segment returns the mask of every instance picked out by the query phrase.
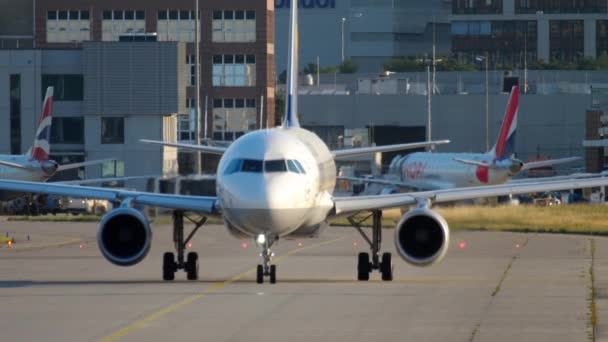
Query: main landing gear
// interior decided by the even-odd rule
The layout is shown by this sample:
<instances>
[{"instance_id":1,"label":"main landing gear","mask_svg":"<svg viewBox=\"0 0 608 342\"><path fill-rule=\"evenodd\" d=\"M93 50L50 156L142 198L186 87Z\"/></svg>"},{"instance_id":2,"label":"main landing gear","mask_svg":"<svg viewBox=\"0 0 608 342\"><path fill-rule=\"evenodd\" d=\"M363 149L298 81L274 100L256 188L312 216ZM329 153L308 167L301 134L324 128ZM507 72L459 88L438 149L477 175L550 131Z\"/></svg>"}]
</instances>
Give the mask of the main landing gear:
<instances>
[{"instance_id":1,"label":"main landing gear","mask_svg":"<svg viewBox=\"0 0 608 342\"><path fill-rule=\"evenodd\" d=\"M264 277L269 277L269 281L272 285L276 283L276 265L271 265L271 259L275 254L271 252L270 248L277 239L271 236L267 236L261 233L256 239L256 243L263 249L260 255L263 259L263 264L257 264L256 281L258 284L262 284L264 281Z\"/></svg>"},{"instance_id":2,"label":"main landing gear","mask_svg":"<svg viewBox=\"0 0 608 342\"><path fill-rule=\"evenodd\" d=\"M392 257L391 253L383 253L380 258L380 253L382 237L382 211L378 210L374 210L371 214L361 219L357 219L353 216L348 218L349 222L356 228L364 239L369 245L371 249L371 262L370 259L370 254L365 252L358 253L358 280L363 281L369 280L370 273L374 270L379 270L383 281L393 281L393 276ZM371 239L363 230L361 224L371 217L372 219L372 234Z\"/></svg>"},{"instance_id":3,"label":"main landing gear","mask_svg":"<svg viewBox=\"0 0 608 342\"><path fill-rule=\"evenodd\" d=\"M174 280L176 271L182 269L186 272L188 280L197 280L199 268L198 254L195 252L189 252L186 259L184 257L184 253L187 246L198 229L206 222L207 218L203 217L198 221L186 216L189 221L195 224L195 226L185 240L184 237L184 212L180 211L173 211L173 238L177 255L177 260L173 252L166 252L163 256L163 279L169 281Z\"/></svg>"}]
</instances>

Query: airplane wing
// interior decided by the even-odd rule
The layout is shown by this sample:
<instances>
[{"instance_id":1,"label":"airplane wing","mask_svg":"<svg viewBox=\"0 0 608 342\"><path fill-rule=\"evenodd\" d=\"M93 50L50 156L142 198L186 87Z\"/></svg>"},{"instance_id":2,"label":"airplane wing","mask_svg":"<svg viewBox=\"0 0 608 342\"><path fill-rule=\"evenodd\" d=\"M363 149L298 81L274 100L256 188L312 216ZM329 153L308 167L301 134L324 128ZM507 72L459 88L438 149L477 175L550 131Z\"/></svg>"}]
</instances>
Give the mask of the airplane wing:
<instances>
[{"instance_id":1,"label":"airplane wing","mask_svg":"<svg viewBox=\"0 0 608 342\"><path fill-rule=\"evenodd\" d=\"M99 199L115 202L120 202L126 200L130 200L134 203L138 204L171 209L184 210L215 215L219 213L220 208L216 197L194 196L176 195L129 191L107 188L85 187L81 186L52 183L25 182L0 180L0 189L8 191L48 194L78 198Z\"/></svg>"},{"instance_id":2,"label":"airplane wing","mask_svg":"<svg viewBox=\"0 0 608 342\"><path fill-rule=\"evenodd\" d=\"M596 187L604 186L608 185L608 177L597 177L593 178L565 180L515 184L507 184L491 186L486 186L415 192L398 194L373 196L334 197L334 211L333 215L342 215L364 211L394 208L410 205L414 205L420 202L429 200L434 203L438 203L480 198L506 195L574 189Z\"/></svg>"},{"instance_id":3,"label":"airplane wing","mask_svg":"<svg viewBox=\"0 0 608 342\"><path fill-rule=\"evenodd\" d=\"M537 168L555 165L560 164L573 162L582 159L579 157L569 157L567 158L555 159L524 163L524 164L521 171Z\"/></svg>"},{"instance_id":4,"label":"airplane wing","mask_svg":"<svg viewBox=\"0 0 608 342\"><path fill-rule=\"evenodd\" d=\"M147 176L136 176L116 177L102 178L88 179L80 180L64 181L52 182L49 184L77 185L98 184L100 183L111 182L127 181L129 180L142 179L157 178L161 176L155 175L149 175Z\"/></svg>"},{"instance_id":5,"label":"airplane wing","mask_svg":"<svg viewBox=\"0 0 608 342\"><path fill-rule=\"evenodd\" d=\"M9 167L21 169L26 170L28 170L28 168L22 165L15 163L13 163L5 161L0 161L0 165Z\"/></svg>"},{"instance_id":6,"label":"airplane wing","mask_svg":"<svg viewBox=\"0 0 608 342\"><path fill-rule=\"evenodd\" d=\"M335 159L360 156L381 152L388 152L420 148L433 146L450 143L450 140L438 140L436 141L422 142L414 143L400 144L369 147L346 149L337 150L331 151Z\"/></svg>"},{"instance_id":7,"label":"airplane wing","mask_svg":"<svg viewBox=\"0 0 608 342\"><path fill-rule=\"evenodd\" d=\"M454 188L454 184L431 179L416 183L412 182L389 179L381 178L362 178L343 176L338 176L337 179L341 179L351 181L372 184L376 184L402 188L410 190L415 190L419 191L426 190L436 190L443 189Z\"/></svg>"},{"instance_id":8,"label":"airplane wing","mask_svg":"<svg viewBox=\"0 0 608 342\"><path fill-rule=\"evenodd\" d=\"M59 165L57 169L57 172L73 169L75 169L87 166L93 165L102 164L106 162L114 161L116 159L102 159L104 160L99 160L87 161L79 163L75 163L69 164Z\"/></svg>"},{"instance_id":9,"label":"airplane wing","mask_svg":"<svg viewBox=\"0 0 608 342\"><path fill-rule=\"evenodd\" d=\"M413 185L405 182L400 181L381 178L364 178L356 177L342 176L338 176L337 179L341 180L345 180L353 182L368 183L384 185L390 186L405 187L414 187Z\"/></svg>"},{"instance_id":10,"label":"airplane wing","mask_svg":"<svg viewBox=\"0 0 608 342\"><path fill-rule=\"evenodd\" d=\"M222 155L227 149L226 147L222 147L202 145L190 144L179 143L175 143L160 141L141 139L140 141L144 143L160 145L170 147L174 147L189 150L202 152L219 155Z\"/></svg>"}]
</instances>

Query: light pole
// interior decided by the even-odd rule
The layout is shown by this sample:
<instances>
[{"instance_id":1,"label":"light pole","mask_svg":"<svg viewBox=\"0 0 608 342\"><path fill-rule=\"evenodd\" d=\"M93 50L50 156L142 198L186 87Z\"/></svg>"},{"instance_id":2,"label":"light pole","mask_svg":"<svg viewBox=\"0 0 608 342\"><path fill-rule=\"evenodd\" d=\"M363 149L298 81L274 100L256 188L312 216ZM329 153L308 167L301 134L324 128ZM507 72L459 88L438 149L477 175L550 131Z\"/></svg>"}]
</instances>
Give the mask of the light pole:
<instances>
[{"instance_id":1,"label":"light pole","mask_svg":"<svg viewBox=\"0 0 608 342\"><path fill-rule=\"evenodd\" d=\"M345 50L344 48L345 40L344 36L345 32L344 33L346 19L347 18L343 17L341 19L341 62L343 63L345 59Z\"/></svg>"},{"instance_id":2,"label":"light pole","mask_svg":"<svg viewBox=\"0 0 608 342\"><path fill-rule=\"evenodd\" d=\"M195 87L196 85L195 103L196 107L195 118L196 127L195 125L195 144L200 146L201 142L201 128L200 87L200 75L199 36L199 0L195 0L195 57L196 67L195 65L196 75L195 80L196 82ZM201 173L202 160L201 153L197 151L196 153L195 164L196 169L194 174L200 175ZM206 121L204 126L205 130L205 138L206 134L207 125Z\"/></svg>"}]
</instances>

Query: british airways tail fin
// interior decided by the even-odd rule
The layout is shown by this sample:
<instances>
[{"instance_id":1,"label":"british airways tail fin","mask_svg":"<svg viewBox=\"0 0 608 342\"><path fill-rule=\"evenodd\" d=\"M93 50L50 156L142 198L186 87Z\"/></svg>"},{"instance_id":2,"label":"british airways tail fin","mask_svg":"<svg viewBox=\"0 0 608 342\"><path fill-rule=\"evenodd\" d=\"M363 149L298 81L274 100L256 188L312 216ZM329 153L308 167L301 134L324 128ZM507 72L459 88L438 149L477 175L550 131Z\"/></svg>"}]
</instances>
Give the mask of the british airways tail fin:
<instances>
[{"instance_id":1,"label":"british airways tail fin","mask_svg":"<svg viewBox=\"0 0 608 342\"><path fill-rule=\"evenodd\" d=\"M53 94L54 88L48 86L42 108L42 112L37 130L33 147L31 151L31 155L32 159L41 161L44 160L48 160L50 152L50 141L52 117L53 99Z\"/></svg>"},{"instance_id":2,"label":"british airways tail fin","mask_svg":"<svg viewBox=\"0 0 608 342\"><path fill-rule=\"evenodd\" d=\"M490 153L493 154L495 159L500 159L512 157L515 150L515 143L519 102L519 86L514 86L511 91L507 105L505 114L497 141Z\"/></svg>"},{"instance_id":3,"label":"british airways tail fin","mask_svg":"<svg viewBox=\"0 0 608 342\"><path fill-rule=\"evenodd\" d=\"M298 29L298 0L291 0L291 15L289 35L289 45L288 60L286 93L285 110L285 116L282 127L286 128L295 127L300 127L298 116L297 104L298 92L298 72L299 68L298 63L299 44Z\"/></svg>"}]
</instances>

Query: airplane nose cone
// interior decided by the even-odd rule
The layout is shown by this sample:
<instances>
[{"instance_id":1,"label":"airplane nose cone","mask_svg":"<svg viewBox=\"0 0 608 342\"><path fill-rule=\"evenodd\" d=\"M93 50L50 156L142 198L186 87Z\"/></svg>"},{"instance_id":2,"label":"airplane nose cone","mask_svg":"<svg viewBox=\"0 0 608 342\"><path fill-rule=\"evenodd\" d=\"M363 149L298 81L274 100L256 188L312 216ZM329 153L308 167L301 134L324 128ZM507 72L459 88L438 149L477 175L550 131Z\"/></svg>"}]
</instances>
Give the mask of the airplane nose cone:
<instances>
[{"instance_id":1,"label":"airplane nose cone","mask_svg":"<svg viewBox=\"0 0 608 342\"><path fill-rule=\"evenodd\" d=\"M45 174L50 176L54 174L57 170L59 166L58 163L52 160L41 161L41 168Z\"/></svg>"},{"instance_id":2,"label":"airplane nose cone","mask_svg":"<svg viewBox=\"0 0 608 342\"><path fill-rule=\"evenodd\" d=\"M512 162L511 167L510 165L509 171L511 175L515 175L521 171L524 165L525 164L521 161L517 159L513 159Z\"/></svg>"},{"instance_id":3,"label":"airplane nose cone","mask_svg":"<svg viewBox=\"0 0 608 342\"><path fill-rule=\"evenodd\" d=\"M247 179L252 177L241 177L238 182L225 184L220 196L224 216L233 224L240 228L249 232L271 231L278 233L297 228L302 222L307 210L304 204L304 189L301 183L296 182L288 175L256 175L259 180Z\"/></svg>"}]
</instances>

